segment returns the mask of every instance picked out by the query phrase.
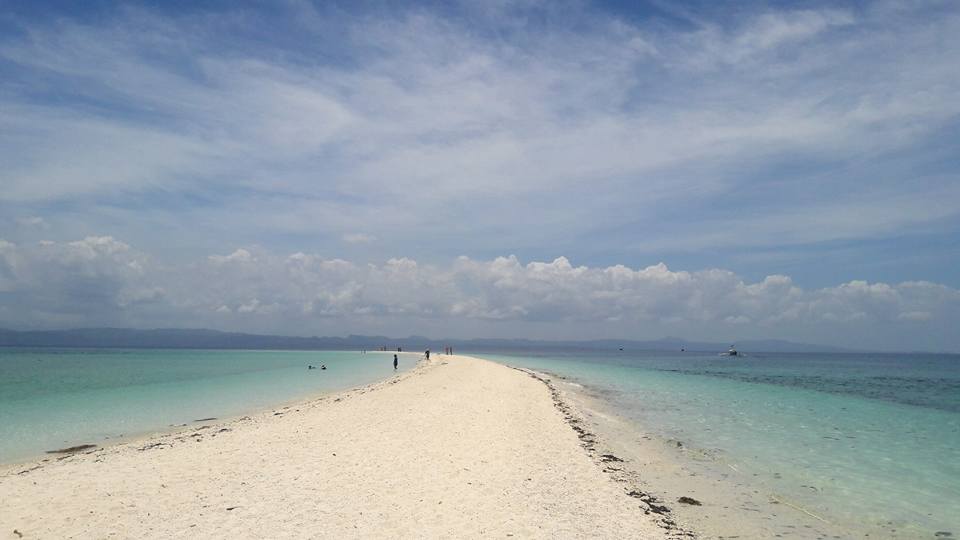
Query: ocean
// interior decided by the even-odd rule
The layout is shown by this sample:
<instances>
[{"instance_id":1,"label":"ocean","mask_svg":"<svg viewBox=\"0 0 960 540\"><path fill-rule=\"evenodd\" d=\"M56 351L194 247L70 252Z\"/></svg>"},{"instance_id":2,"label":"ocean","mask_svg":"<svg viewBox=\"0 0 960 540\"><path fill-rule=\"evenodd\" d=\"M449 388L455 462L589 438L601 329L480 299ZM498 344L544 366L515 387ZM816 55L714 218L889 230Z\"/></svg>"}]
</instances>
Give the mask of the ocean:
<instances>
[{"instance_id":1,"label":"ocean","mask_svg":"<svg viewBox=\"0 0 960 540\"><path fill-rule=\"evenodd\" d=\"M851 536L917 538L960 536L960 356L916 354L778 354L750 353L739 358L697 353L625 352L523 352L507 354L477 354L503 363L559 375L580 385L641 431L667 441L677 441L708 456L715 467L730 468L751 483L758 497L780 497L821 516Z\"/></svg>"},{"instance_id":2,"label":"ocean","mask_svg":"<svg viewBox=\"0 0 960 540\"><path fill-rule=\"evenodd\" d=\"M301 398L367 384L393 376L392 355L374 353L313 351L56 349L26 349L0 348L0 463L16 462L43 455L45 451L87 443L100 444L113 439L144 434L210 417L225 417L252 412ZM401 354L400 370L410 369L415 363L415 357ZM308 370L308 365L323 365L329 369Z\"/></svg>"},{"instance_id":3,"label":"ocean","mask_svg":"<svg viewBox=\"0 0 960 540\"><path fill-rule=\"evenodd\" d=\"M776 496L825 518L853 537L933 538L941 531L960 535L960 356L909 354L778 354L750 353L741 357L721 357L714 354L646 352L525 352L504 354L478 353L480 357L562 376L636 426L638 432L681 444L711 458L705 462L750 483L760 498ZM44 451L86 443L103 444L121 437L136 436L211 417L228 417L264 409L305 397L371 383L392 376L392 356L373 353L308 351L27 349L0 349L0 463L16 462L43 455ZM412 368L416 357L402 355L400 369ZM306 370L324 363L328 370Z\"/></svg>"}]
</instances>

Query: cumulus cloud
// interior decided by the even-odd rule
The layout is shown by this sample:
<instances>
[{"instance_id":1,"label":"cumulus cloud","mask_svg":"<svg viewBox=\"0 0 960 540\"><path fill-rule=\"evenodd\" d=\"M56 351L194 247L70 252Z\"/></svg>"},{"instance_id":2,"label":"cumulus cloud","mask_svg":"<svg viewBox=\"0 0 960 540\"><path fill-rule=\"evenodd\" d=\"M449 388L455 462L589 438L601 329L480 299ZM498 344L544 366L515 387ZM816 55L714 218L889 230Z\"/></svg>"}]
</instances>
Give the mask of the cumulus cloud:
<instances>
[{"instance_id":1,"label":"cumulus cloud","mask_svg":"<svg viewBox=\"0 0 960 540\"><path fill-rule=\"evenodd\" d=\"M649 329L686 328L691 332L709 325L735 332L802 338L809 331L823 327L892 329L904 336L945 338L937 332L960 321L960 290L929 282L873 283L855 280L832 287L808 290L798 287L789 276L772 275L752 284L726 269L674 270L661 263L643 268L579 266L561 256L549 262L523 262L513 255L480 261L463 256L445 265L421 264L409 258L392 258L381 264L362 264L298 252L287 256L239 248L228 255L214 255L182 267L159 268L131 247L110 237L91 237L80 241L29 246L0 242L0 291L11 305L19 306L26 317L3 321L3 325L54 324L67 320L116 325L125 320L150 321L159 326L177 326L179 320L231 329L275 329L313 334L326 327L358 332L380 325L406 332L464 331L478 324L509 324L518 331L539 326L605 328L621 337L651 337ZM960 347L955 338L942 346Z\"/></svg>"},{"instance_id":2,"label":"cumulus cloud","mask_svg":"<svg viewBox=\"0 0 960 540\"><path fill-rule=\"evenodd\" d=\"M4 305L15 310L8 315L5 325L20 326L27 324L59 324L84 325L96 321L123 322L123 314L129 310L163 301L165 297L165 291L146 270L150 265L148 257L131 249L128 245L109 236L95 237L91 236L78 241L59 243L49 241L26 245L0 242L0 290Z\"/></svg>"}]
</instances>

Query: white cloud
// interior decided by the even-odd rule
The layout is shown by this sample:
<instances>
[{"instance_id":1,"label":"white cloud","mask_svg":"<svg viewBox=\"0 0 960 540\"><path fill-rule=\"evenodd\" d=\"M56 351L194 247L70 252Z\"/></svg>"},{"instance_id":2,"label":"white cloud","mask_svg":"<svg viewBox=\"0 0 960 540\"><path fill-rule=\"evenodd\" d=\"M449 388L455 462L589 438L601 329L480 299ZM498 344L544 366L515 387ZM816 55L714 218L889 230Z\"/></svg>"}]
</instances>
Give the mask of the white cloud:
<instances>
[{"instance_id":1,"label":"white cloud","mask_svg":"<svg viewBox=\"0 0 960 540\"><path fill-rule=\"evenodd\" d=\"M153 267L148 256L133 250L128 245L109 236L91 236L78 241L61 243L47 241L31 244L0 243L0 287L7 305L16 308L14 318L3 323L12 326L57 324L68 325L87 325L94 322L110 320L122 325L124 312L139 308L150 310L149 306L167 302L166 290L155 281L156 275L145 270Z\"/></svg>"},{"instance_id":2,"label":"white cloud","mask_svg":"<svg viewBox=\"0 0 960 540\"><path fill-rule=\"evenodd\" d=\"M349 233L343 235L342 239L347 243L354 244L365 244L374 242L377 238L375 236L363 233Z\"/></svg>"},{"instance_id":3,"label":"white cloud","mask_svg":"<svg viewBox=\"0 0 960 540\"><path fill-rule=\"evenodd\" d=\"M255 260L252 254L247 250L241 248L226 256L216 255L212 255L207 258L214 263L221 264L235 262L250 262Z\"/></svg>"},{"instance_id":4,"label":"white cloud","mask_svg":"<svg viewBox=\"0 0 960 540\"><path fill-rule=\"evenodd\" d=\"M255 298L245 304L241 304L237 309L237 313L252 313L257 311L260 305L260 303L258 299Z\"/></svg>"},{"instance_id":5,"label":"white cloud","mask_svg":"<svg viewBox=\"0 0 960 540\"><path fill-rule=\"evenodd\" d=\"M638 337L653 329L680 328L692 333L707 326L742 333L812 339L823 327L855 329L884 328L884 333L915 343L934 334L949 347L960 348L955 336L947 339L937 333L960 320L960 290L929 282L875 283L854 280L834 287L806 290L796 286L789 276L772 275L752 284L726 270L675 271L662 264L635 269L620 265L605 267L578 266L561 256L550 262L522 262L513 256L482 260L461 257L445 266L421 264L409 258L388 259L384 264L361 264L299 252L288 256L238 249L228 256L215 256L181 267L155 267L147 256L109 237L91 237L82 241L40 246L23 246L0 242L0 290L21 309L17 319L0 321L3 325L52 325L76 316L86 324L120 324L128 320L149 321L158 326L209 325L231 329L249 329L243 316L257 315L258 330L281 329L286 333L317 333L317 329L333 327L359 333L386 325L403 333L453 331L506 323L519 332L546 324L559 328L581 328L581 335L558 334L553 337L589 337L597 327L623 337ZM856 341L839 343L864 346Z\"/></svg>"},{"instance_id":6,"label":"white cloud","mask_svg":"<svg viewBox=\"0 0 960 540\"><path fill-rule=\"evenodd\" d=\"M243 42L252 17L206 12L185 20L131 7L92 24L54 17L0 38L0 58L17 76L0 81L0 225L10 242L0 244L0 291L9 325L149 322L282 331L434 329L456 333L539 332L541 336L654 334L664 329L720 334L733 330L816 340L834 328L847 330L829 339L867 344L878 336L909 342L905 328L937 329L938 342L960 349L943 328L956 321L956 289L926 282L874 283L855 281L819 290L802 287L812 280L780 264L767 278L746 281L731 270L678 271L648 262L723 248L804 246L951 233L960 217L960 199L951 138L960 110L960 11L953 6L869 4L853 9L769 10L693 18L683 27L660 20L630 21L576 4L512 3L465 7L462 19L425 8L348 15L301 3L274 12L296 46ZM106 229L140 249L107 236L66 242ZM340 244L354 261L331 258L326 250ZM704 256L687 266L706 269L716 263ZM630 262L637 267L597 265L597 260ZM360 263L403 254L410 256L372 265ZM308 244L325 254L292 253ZM864 275L840 267L831 275ZM523 25L529 14L545 24Z\"/></svg>"},{"instance_id":7,"label":"white cloud","mask_svg":"<svg viewBox=\"0 0 960 540\"><path fill-rule=\"evenodd\" d=\"M85 259L92 260L102 256L111 256L129 251L129 246L122 242L120 242L109 236L104 236L100 237L87 237L82 240L68 243L70 254Z\"/></svg>"},{"instance_id":8,"label":"white cloud","mask_svg":"<svg viewBox=\"0 0 960 540\"><path fill-rule=\"evenodd\" d=\"M174 20L146 11L128 10L96 27L61 20L29 28L30 39L0 40L0 56L24 70L61 77L75 97L101 106L76 107L7 92L0 114L0 158L6 164L0 202L25 204L163 193L223 195L217 204L193 215L172 209L166 219L190 218L222 244L241 232L298 233L321 231L350 243L361 234L392 245L426 240L456 245L447 233L470 214L471 240L488 252L506 228L521 246L536 246L546 235L561 252L575 253L577 235L660 219L663 207L708 211L716 199L750 192L757 179L778 181L780 196L738 197L738 212L711 214L704 222L675 220L669 234L652 232L629 248L647 253L665 249L697 250L707 237L723 246L815 242L886 235L960 216L955 176L937 178L903 157L934 151L936 131L960 115L960 78L955 60L960 51L960 16L952 9L929 19L919 7L893 13L873 5L854 12L834 9L768 11L738 15L732 22L697 21L693 29L639 24L577 8L538 30L509 32L493 42L463 23L426 9L352 18L300 6L291 24L311 34L303 49L222 54L219 41L244 26L243 16ZM784 161L829 164L830 175L790 177L780 174ZM474 23L512 30L517 20L499 10L476 10ZM870 164L902 157L908 165L894 168ZM351 61L323 63L322 58L343 53ZM151 52L172 44L169 58ZM550 6L538 5L507 10L544 10ZM935 212L912 211L926 204ZM811 215L825 221L810 226Z\"/></svg>"},{"instance_id":9,"label":"white cloud","mask_svg":"<svg viewBox=\"0 0 960 540\"><path fill-rule=\"evenodd\" d=\"M30 216L28 217L18 218L17 221L21 226L34 228L45 229L49 229L50 225L46 221L44 218L37 216Z\"/></svg>"}]
</instances>

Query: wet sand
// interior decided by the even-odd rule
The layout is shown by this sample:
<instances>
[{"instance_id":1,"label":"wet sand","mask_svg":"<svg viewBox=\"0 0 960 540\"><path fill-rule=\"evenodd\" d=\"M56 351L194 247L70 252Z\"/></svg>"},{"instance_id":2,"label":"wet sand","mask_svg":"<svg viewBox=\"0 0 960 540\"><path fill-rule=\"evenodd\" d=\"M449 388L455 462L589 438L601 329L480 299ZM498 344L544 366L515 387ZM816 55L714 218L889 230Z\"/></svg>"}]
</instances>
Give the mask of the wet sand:
<instances>
[{"instance_id":1,"label":"wet sand","mask_svg":"<svg viewBox=\"0 0 960 540\"><path fill-rule=\"evenodd\" d=\"M553 389L557 400L569 409L569 416L594 441L591 453L595 456L609 456L599 461L606 464L604 471L619 482L635 486L654 497L670 510L667 514L680 526L695 531L700 538L772 538L819 539L862 537L887 537L889 532L882 531L858 532L831 522L782 495L768 489L751 476L750 472L725 461L723 456L689 446L682 441L664 439L645 432L643 428L618 415L600 397L593 395L589 389L556 375L523 370L531 373Z\"/></svg>"}]
</instances>

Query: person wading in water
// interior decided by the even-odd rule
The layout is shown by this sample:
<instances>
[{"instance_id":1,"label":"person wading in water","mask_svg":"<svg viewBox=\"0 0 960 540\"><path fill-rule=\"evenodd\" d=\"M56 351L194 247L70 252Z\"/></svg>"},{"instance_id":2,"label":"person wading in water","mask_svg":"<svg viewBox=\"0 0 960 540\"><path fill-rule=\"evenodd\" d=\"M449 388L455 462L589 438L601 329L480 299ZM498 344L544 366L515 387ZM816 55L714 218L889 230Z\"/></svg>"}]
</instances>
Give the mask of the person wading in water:
<instances>
[{"instance_id":1,"label":"person wading in water","mask_svg":"<svg viewBox=\"0 0 960 540\"><path fill-rule=\"evenodd\" d=\"M394 354L393 363L394 370L397 370L398 366L398 355L396 354Z\"/></svg>"}]
</instances>

